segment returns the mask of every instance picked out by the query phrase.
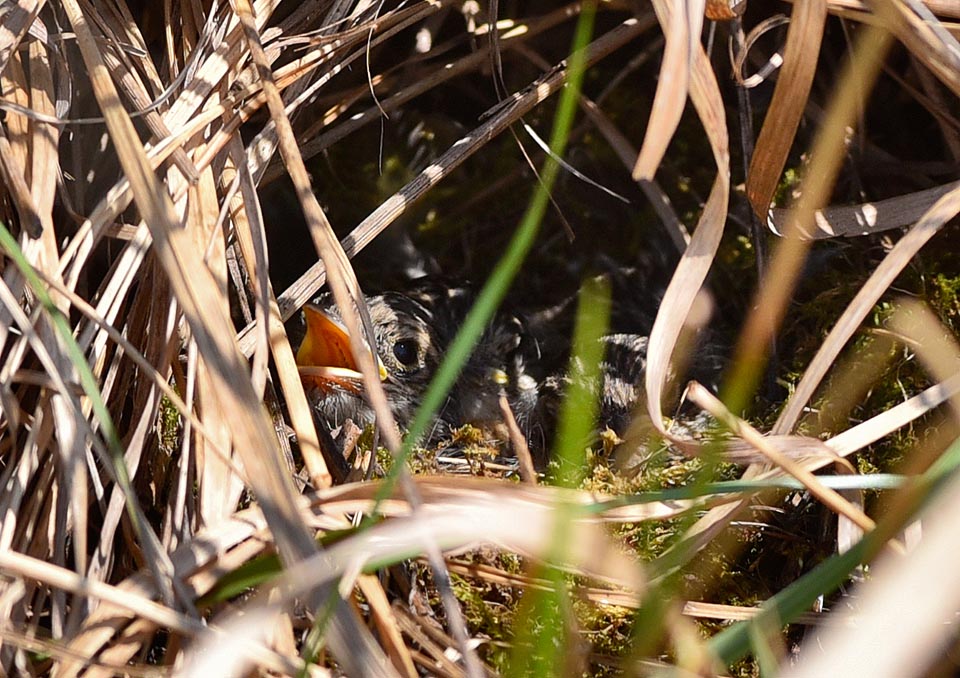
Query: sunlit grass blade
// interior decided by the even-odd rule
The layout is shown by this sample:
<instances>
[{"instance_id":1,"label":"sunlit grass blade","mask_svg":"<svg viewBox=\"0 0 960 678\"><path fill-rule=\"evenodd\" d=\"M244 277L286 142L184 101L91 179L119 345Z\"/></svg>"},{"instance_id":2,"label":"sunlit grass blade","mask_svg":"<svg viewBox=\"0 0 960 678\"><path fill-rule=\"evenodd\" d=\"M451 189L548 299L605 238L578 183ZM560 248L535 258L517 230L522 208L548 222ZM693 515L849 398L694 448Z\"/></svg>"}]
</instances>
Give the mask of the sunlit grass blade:
<instances>
[{"instance_id":1,"label":"sunlit grass blade","mask_svg":"<svg viewBox=\"0 0 960 678\"><path fill-rule=\"evenodd\" d=\"M687 499L714 495L735 494L750 494L769 489L792 490L804 490L805 486L799 481L789 477L746 480L720 481L619 496L608 501L600 502L593 506L592 510L600 511L615 507L641 503ZM895 474L869 474L871 475L817 476L824 486L837 490L887 490L898 489L911 481L906 476Z\"/></svg>"}]
</instances>

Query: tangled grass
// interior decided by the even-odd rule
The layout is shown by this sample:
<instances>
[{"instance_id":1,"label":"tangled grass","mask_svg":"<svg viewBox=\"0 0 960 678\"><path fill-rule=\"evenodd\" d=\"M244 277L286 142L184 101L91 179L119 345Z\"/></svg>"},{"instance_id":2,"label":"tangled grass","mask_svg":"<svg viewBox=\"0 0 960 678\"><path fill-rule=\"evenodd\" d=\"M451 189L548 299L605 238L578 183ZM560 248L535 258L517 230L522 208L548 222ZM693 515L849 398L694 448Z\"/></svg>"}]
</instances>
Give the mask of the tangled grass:
<instances>
[{"instance_id":1,"label":"tangled grass","mask_svg":"<svg viewBox=\"0 0 960 678\"><path fill-rule=\"evenodd\" d=\"M582 3L365 2L10 1L0 7L0 273L0 668L6 675L422 675L669 673L683 674L934 675L950 670L960 592L950 569L956 551L958 390L956 215L959 211L960 10L949 0L815 0L759 8L722 2ZM354 346L381 426L381 441L395 460L408 454L513 279L557 269L557 240L538 234L544 215L567 213L582 189L590 206L570 228L592 247L642 240L671 264L647 350L645 418L655 433L689 460L636 478L608 464L600 445L585 458L579 444L590 426L591 393L571 393L557 447L569 470L544 479L411 474L396 461L386 479L333 483L283 324L326 283L358 338L365 310L351 259L401 229L427 194L450 213L477 216L515 232L513 239L442 221L425 235L481 261L489 280L406 440L398 434L364 344ZM356 212L357 157L378 125L407 125L427 110L442 121L427 158L407 164L397 187L370 201L356 227L338 235L327 215ZM731 433L708 441L671 425L673 372L688 333L714 322L736 338L719 396L694 383L686 397ZM288 227L265 197L285 177L316 253L301 272L267 243ZM636 193L619 214L648 212L646 231L629 218L592 238L589 214L612 214L599 188L573 181L559 157L586 158L603 183ZM765 509L816 523L796 541L827 535L813 563L756 534L777 528ZM584 311L577 331L588 337L606 322ZM554 127L547 154L524 131ZM765 387L765 375L792 376L786 392ZM505 147L523 146L529 160L499 158ZM723 314L706 320L706 287ZM857 265L821 267L838 252ZM328 170L343 184L310 186ZM517 185L534 197L514 210ZM835 593L855 581L854 596Z\"/></svg>"}]
</instances>

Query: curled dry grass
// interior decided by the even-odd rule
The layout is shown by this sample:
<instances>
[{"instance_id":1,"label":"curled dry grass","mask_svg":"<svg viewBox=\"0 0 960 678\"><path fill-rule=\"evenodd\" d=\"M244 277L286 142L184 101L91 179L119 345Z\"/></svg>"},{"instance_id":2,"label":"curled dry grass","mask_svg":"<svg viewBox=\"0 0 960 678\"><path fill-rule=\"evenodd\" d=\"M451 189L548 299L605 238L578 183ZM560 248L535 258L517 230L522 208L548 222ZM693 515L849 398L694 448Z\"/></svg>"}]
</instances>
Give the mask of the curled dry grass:
<instances>
[{"instance_id":1,"label":"curled dry grass","mask_svg":"<svg viewBox=\"0 0 960 678\"><path fill-rule=\"evenodd\" d=\"M485 670L449 587L443 558L482 544L558 567L520 572L453 559L449 570L467 578L532 592L516 615L544 609L556 620L537 629L562 650L538 664L516 652L510 668L548 675L585 667L569 606L573 599L636 610L635 624L664 643L639 638L619 661L646 672L652 660L711 675L749 651L765 669L777 670L777 633L783 622L811 623L810 604L842 583L859 564L877 559L877 574L850 613L859 624L829 621L818 633L823 654L801 650L796 675L835 673L836 661L894 676L935 662L952 636L945 620L960 606L957 587L936 584L958 542L945 517L956 511L955 449L935 437L909 453L916 458L884 514L871 519L862 512L861 484L837 481L856 469L843 459L948 402L950 421L960 417L957 345L924 309L908 304L894 314L890 331L920 359L934 384L875 417L824 439L797 434L798 423L857 329L924 244L960 211L960 187L955 181L860 205L829 205L843 152L892 43L904 46L919 76L904 88L932 114L954 159L960 155L955 96L960 95L959 13L952 2L821 0L792 4L776 86L746 173L745 192L756 213L779 234L728 373L725 406L697 387L690 398L731 428L736 437L714 454L748 465L736 488L706 483L679 497L667 491L619 498L488 479L405 478L387 494L377 482L333 486L282 324L327 281L353 329L368 323L349 260L466 160L565 86L571 66L558 62L482 116L482 121L338 241L311 189L303 161L348 140L352 132L456 77L478 78L493 56L516 51L539 63L534 47L546 31L575 23L581 3L489 24L470 18L477 50L451 61L433 44L410 66L369 73L369 87L341 85L335 76L444 14L471 8L445 0L404 5L296 3L276 15L278 2L166 3L132 8L123 3L17 0L0 7L2 266L0 289L0 456L2 464L0 543L0 665L7 675L239 675L252 669L289 675L335 665L351 675L483 674ZM700 38L706 20L739 21L726 3L654 0L651 7L598 7L609 19L580 52L585 69L612 55L631 55L662 35L661 74L643 142L637 149L595 102L579 94L579 105L656 205L682 254L650 336L646 381L648 413L661 435L689 454L707 453L701 441L676 435L664 423L671 356L689 323L727 225L731 194L730 105L721 92L730 65L707 55ZM839 553L758 608L676 599L669 575L705 547L727 549L726 528L769 485L793 477L837 514ZM907 227L838 318L765 436L735 417L754 392L813 240ZM257 184L290 174L320 258L286 290L273 290ZM655 176L690 98L715 165L714 180L691 235L665 202ZM802 121L812 114L811 85L827 69L817 55L829 15L843 16L854 29L849 57L821 113L798 201L770 211ZM427 556L445 603L442 624L395 599L373 572ZM639 564L604 526L662 520L697 515L681 539L654 563ZM376 378L367 380L391 452L401 448ZM688 617L747 620L703 641ZM899 534L921 511L930 528L908 557ZM156 422L176 412L178 435L160 441ZM835 389L839 411L852 409L857 389ZM295 431L303 472L293 466L285 424ZM352 530L354 517L377 509L381 522ZM878 369L848 373L858 385L874 381ZM243 298L244 318L231 318L231 298ZM290 119L306 112L316 122L295 128ZM271 421L263 399L284 407ZM829 465L839 476L812 476Z\"/></svg>"}]
</instances>

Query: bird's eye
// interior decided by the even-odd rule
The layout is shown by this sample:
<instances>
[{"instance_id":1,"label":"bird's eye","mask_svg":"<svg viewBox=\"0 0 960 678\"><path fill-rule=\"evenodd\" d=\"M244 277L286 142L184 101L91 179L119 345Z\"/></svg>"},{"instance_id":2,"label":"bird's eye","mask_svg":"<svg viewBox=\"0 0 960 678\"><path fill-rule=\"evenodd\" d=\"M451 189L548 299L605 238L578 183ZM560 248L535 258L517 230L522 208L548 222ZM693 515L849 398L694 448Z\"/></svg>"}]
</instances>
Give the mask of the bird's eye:
<instances>
[{"instance_id":1,"label":"bird's eye","mask_svg":"<svg viewBox=\"0 0 960 678\"><path fill-rule=\"evenodd\" d=\"M398 341L394 344L393 351L394 355L399 362L406 366L411 366L417 363L418 357L418 346L415 340L406 339Z\"/></svg>"}]
</instances>

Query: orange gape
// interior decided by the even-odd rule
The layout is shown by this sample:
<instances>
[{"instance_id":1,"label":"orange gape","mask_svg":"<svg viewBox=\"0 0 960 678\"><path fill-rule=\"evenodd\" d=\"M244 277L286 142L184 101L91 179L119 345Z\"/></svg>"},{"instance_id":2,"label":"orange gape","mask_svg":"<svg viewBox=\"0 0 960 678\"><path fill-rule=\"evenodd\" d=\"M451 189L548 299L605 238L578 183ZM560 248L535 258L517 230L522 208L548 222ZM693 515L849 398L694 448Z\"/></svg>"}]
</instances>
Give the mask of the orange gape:
<instances>
[{"instance_id":1,"label":"orange gape","mask_svg":"<svg viewBox=\"0 0 960 678\"><path fill-rule=\"evenodd\" d=\"M328 390L338 388L359 394L362 389L362 378L351 351L349 337L345 328L340 322L312 304L308 304L304 309L306 324L305 336L297 352L296 359L303 382ZM382 364L378 364L381 379L386 379L386 372Z\"/></svg>"},{"instance_id":2,"label":"orange gape","mask_svg":"<svg viewBox=\"0 0 960 678\"><path fill-rule=\"evenodd\" d=\"M348 335L344 327L338 322L313 305L307 305L304 309L306 324L306 333L295 360L299 366L339 367L358 371L351 352Z\"/></svg>"}]
</instances>

